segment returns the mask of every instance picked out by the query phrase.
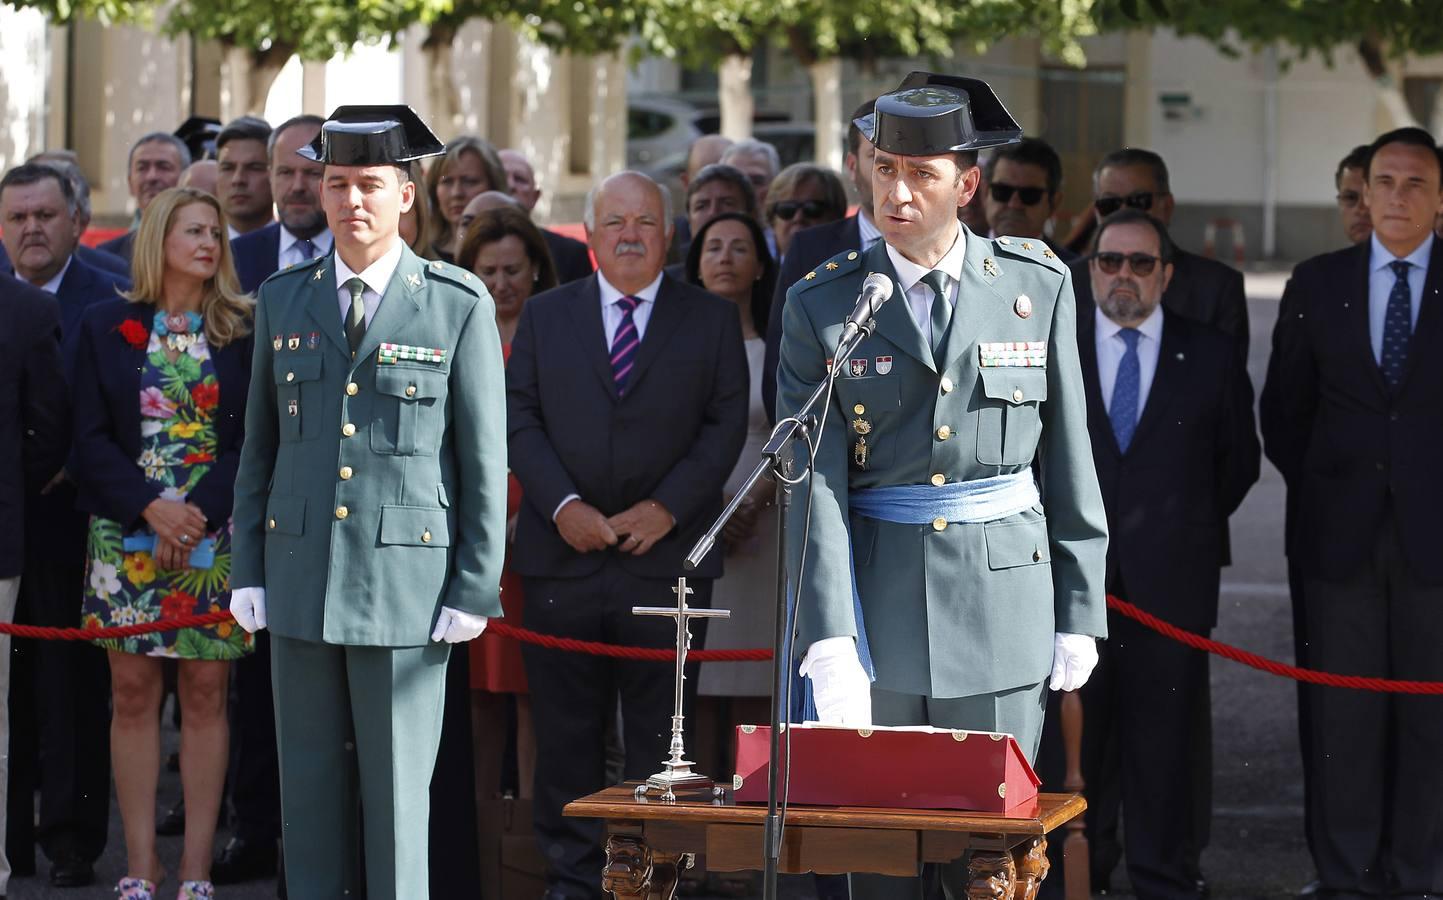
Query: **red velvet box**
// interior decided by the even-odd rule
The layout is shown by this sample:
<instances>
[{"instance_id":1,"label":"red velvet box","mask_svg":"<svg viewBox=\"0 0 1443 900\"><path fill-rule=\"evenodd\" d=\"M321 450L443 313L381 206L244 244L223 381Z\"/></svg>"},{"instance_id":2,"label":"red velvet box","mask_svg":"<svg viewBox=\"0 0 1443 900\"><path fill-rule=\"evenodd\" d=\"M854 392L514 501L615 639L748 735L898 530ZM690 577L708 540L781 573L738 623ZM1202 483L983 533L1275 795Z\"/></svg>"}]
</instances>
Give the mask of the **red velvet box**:
<instances>
[{"instance_id":1,"label":"red velvet box","mask_svg":"<svg viewBox=\"0 0 1443 900\"><path fill-rule=\"evenodd\" d=\"M808 724L785 726L781 741L781 764L786 766L789 730L791 751L789 802L802 804L929 809L948 809L1004 813L1035 801L1040 782L1012 735L942 729L927 726L852 728ZM737 771L733 783L736 802L767 802L770 727L743 725L737 728Z\"/></svg>"}]
</instances>

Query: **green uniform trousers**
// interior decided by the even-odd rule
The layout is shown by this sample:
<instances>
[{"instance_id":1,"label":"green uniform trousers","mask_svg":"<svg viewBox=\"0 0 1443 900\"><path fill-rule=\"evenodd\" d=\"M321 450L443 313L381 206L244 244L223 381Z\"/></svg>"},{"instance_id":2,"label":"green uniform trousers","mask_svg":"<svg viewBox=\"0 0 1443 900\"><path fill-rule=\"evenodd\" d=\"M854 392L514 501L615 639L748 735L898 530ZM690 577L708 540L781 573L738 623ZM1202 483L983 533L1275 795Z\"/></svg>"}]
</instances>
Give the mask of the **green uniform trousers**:
<instances>
[{"instance_id":1,"label":"green uniform trousers","mask_svg":"<svg viewBox=\"0 0 1443 900\"><path fill-rule=\"evenodd\" d=\"M393 648L323 644L272 635L272 664L280 770L283 839L288 896L316 900L361 896L359 821L364 821L364 883L368 900L428 900L429 788L440 739L449 644L434 643L421 647Z\"/></svg>"},{"instance_id":2,"label":"green uniform trousers","mask_svg":"<svg viewBox=\"0 0 1443 900\"><path fill-rule=\"evenodd\" d=\"M1008 733L1014 736L1030 763L1035 760L1043 724L1046 704L1046 682L1007 691L944 699L872 689L872 723L879 726L931 725L936 727ZM920 900L924 895L922 878L905 878L860 873L849 875L852 900ZM928 866L928 872L939 875L949 900L965 900L968 860L965 856L947 866Z\"/></svg>"}]
</instances>

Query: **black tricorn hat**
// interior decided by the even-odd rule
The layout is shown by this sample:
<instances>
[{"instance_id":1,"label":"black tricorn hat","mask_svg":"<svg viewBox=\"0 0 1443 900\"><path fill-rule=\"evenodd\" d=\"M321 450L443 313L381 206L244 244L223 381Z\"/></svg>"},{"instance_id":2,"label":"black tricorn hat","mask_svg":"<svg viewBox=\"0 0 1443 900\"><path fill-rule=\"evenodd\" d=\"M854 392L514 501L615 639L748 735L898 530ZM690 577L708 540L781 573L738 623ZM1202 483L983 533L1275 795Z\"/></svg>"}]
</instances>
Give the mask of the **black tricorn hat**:
<instances>
[{"instance_id":1,"label":"black tricorn hat","mask_svg":"<svg viewBox=\"0 0 1443 900\"><path fill-rule=\"evenodd\" d=\"M854 123L880 151L908 156L932 156L961 151L971 151L1017 142L1021 138L1022 130L987 83L979 79L922 72L911 72L897 89L878 98L872 115L856 119Z\"/></svg>"},{"instance_id":2,"label":"black tricorn hat","mask_svg":"<svg viewBox=\"0 0 1443 900\"><path fill-rule=\"evenodd\" d=\"M222 130L222 123L217 119L200 116L191 116L176 129L173 135L185 143L191 154L192 160L212 159L216 156L215 140Z\"/></svg>"},{"instance_id":3,"label":"black tricorn hat","mask_svg":"<svg viewBox=\"0 0 1443 900\"><path fill-rule=\"evenodd\" d=\"M303 157L326 164L344 166L397 165L443 153L444 145L414 111L405 105L352 105L337 107L326 122L315 140L297 151Z\"/></svg>"}]
</instances>

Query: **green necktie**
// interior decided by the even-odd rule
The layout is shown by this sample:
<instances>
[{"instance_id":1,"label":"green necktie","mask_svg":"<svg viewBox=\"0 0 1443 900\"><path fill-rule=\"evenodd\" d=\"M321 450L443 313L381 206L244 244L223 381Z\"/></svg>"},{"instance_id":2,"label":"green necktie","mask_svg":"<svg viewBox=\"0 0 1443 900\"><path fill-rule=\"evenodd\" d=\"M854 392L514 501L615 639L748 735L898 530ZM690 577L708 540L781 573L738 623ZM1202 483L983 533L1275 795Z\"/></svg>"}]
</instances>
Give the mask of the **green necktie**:
<instances>
[{"instance_id":1,"label":"green necktie","mask_svg":"<svg viewBox=\"0 0 1443 900\"><path fill-rule=\"evenodd\" d=\"M349 308L345 327L347 339L354 358L364 336L366 328L363 295L365 288L364 282L358 277L354 277L345 282L344 287L351 293L351 304Z\"/></svg>"},{"instance_id":2,"label":"green necktie","mask_svg":"<svg viewBox=\"0 0 1443 900\"><path fill-rule=\"evenodd\" d=\"M938 270L932 270L922 277L921 282L927 284L933 291L930 320L931 330L931 346L936 364L941 368L943 348L952 312L952 306L948 301L944 289L946 274Z\"/></svg>"}]
</instances>

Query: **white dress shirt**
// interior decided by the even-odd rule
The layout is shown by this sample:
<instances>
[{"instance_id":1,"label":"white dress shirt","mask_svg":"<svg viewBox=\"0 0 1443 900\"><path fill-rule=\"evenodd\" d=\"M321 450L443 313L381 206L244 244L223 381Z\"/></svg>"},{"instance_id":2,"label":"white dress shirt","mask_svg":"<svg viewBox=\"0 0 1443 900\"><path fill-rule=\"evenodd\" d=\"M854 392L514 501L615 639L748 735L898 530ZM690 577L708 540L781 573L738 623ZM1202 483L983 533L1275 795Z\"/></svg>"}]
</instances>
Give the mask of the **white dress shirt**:
<instances>
[{"instance_id":1,"label":"white dress shirt","mask_svg":"<svg viewBox=\"0 0 1443 900\"><path fill-rule=\"evenodd\" d=\"M296 236L281 223L280 228L277 263L280 271L288 266L308 261L312 258L295 246L301 239ZM322 256L330 252L333 244L333 237L328 227L310 239L316 248L316 256Z\"/></svg>"},{"instance_id":2,"label":"white dress shirt","mask_svg":"<svg viewBox=\"0 0 1443 900\"><path fill-rule=\"evenodd\" d=\"M1119 333L1124 328L1105 316L1100 308L1095 308L1095 342L1100 390L1105 409L1110 410L1118 369L1128 346ZM1139 368L1139 393L1137 409L1140 416L1145 407L1158 365L1164 318L1160 303L1149 316L1136 328L1141 335L1137 345Z\"/></svg>"},{"instance_id":3,"label":"white dress shirt","mask_svg":"<svg viewBox=\"0 0 1443 900\"><path fill-rule=\"evenodd\" d=\"M934 295L930 286L921 282L922 278L931 271L941 271L947 276L943 291L948 303L955 308L966 251L965 232L959 227L955 242L937 265L929 269L907 259L890 244L886 244L886 251L896 273L898 282L903 290L911 316L920 330L926 344L931 347L931 309Z\"/></svg>"},{"instance_id":4,"label":"white dress shirt","mask_svg":"<svg viewBox=\"0 0 1443 900\"><path fill-rule=\"evenodd\" d=\"M342 322L346 323L352 300L351 294L345 283L354 277L358 277L366 284L362 296L365 312L365 323L369 326L400 261L405 244L398 236L389 250L361 273L355 273L348 267L339 254L335 254L336 280L337 294Z\"/></svg>"},{"instance_id":5,"label":"white dress shirt","mask_svg":"<svg viewBox=\"0 0 1443 900\"><path fill-rule=\"evenodd\" d=\"M613 343L616 332L621 326L625 313L616 302L626 295L609 283L599 270L597 274L600 291L600 300L602 307L602 317L606 346L609 350ZM658 274L652 282L640 291L630 296L637 298L639 302L632 314L638 340L643 339L660 285L662 275Z\"/></svg>"},{"instance_id":6,"label":"white dress shirt","mask_svg":"<svg viewBox=\"0 0 1443 900\"><path fill-rule=\"evenodd\" d=\"M41 289L53 295L57 294L60 285L74 258L73 252L66 260L61 269L49 280L43 285L41 285Z\"/></svg>"},{"instance_id":7,"label":"white dress shirt","mask_svg":"<svg viewBox=\"0 0 1443 900\"><path fill-rule=\"evenodd\" d=\"M1371 238L1371 250L1369 268L1369 332L1375 361L1381 363L1384 326L1388 299L1397 279L1389 264L1398 259L1382 245L1375 233ZM1435 238L1431 232L1417 249L1402 259L1410 263L1408 282L1411 294L1411 325L1416 330L1425 278Z\"/></svg>"}]
</instances>

